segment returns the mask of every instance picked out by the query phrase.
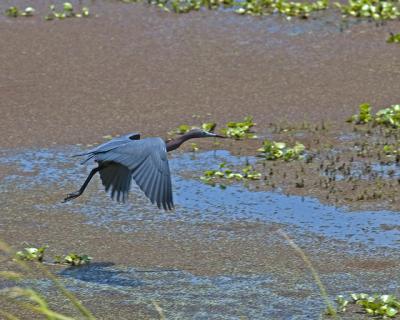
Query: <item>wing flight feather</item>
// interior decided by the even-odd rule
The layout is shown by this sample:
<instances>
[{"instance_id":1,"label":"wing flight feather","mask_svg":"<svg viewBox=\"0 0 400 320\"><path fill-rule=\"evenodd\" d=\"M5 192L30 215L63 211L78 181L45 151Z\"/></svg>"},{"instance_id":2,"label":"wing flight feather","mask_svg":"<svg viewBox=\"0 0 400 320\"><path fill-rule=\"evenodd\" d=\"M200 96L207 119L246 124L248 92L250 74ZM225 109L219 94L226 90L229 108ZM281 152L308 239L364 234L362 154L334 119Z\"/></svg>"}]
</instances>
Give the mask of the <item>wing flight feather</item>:
<instances>
[{"instance_id":1,"label":"wing flight feather","mask_svg":"<svg viewBox=\"0 0 400 320\"><path fill-rule=\"evenodd\" d=\"M158 207L171 210L173 206L171 179L165 143L161 138L147 138L142 140L136 140L126 139L121 143L116 143L116 145L110 145L100 148L101 146L87 153L83 154L95 159L102 168L100 171L100 176L106 191L111 191L111 197L119 201L122 193L122 201L126 200L130 187L130 181L132 177L140 188L150 200L152 203L156 203Z\"/></svg>"}]
</instances>

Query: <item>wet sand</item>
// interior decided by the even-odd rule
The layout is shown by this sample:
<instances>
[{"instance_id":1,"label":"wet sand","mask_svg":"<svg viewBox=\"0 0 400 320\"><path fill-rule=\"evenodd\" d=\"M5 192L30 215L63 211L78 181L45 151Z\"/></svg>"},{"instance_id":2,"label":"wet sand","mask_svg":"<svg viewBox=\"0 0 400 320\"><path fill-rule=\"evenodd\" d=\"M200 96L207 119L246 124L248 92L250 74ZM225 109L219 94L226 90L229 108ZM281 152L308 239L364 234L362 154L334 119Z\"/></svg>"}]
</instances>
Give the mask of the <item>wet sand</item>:
<instances>
[{"instance_id":1,"label":"wet sand","mask_svg":"<svg viewBox=\"0 0 400 320\"><path fill-rule=\"evenodd\" d=\"M204 121L216 121L219 125L253 114L259 137L271 136L271 123L281 125L307 123L319 126L323 120L329 129L325 132L309 132L302 142L313 148L325 144L340 144L340 137L353 133L353 126L344 122L363 101L378 107L398 103L396 94L400 80L398 46L384 43L388 34L400 26L399 22L391 22L379 28L367 23L355 25L341 33L339 25L328 20L287 21L279 17L240 17L227 12L210 11L180 15L169 14L145 5L98 1L90 6L95 18L45 22L40 17L11 19L0 16L0 86L2 115L0 119L1 147L4 153L25 152L26 148L46 148L102 142L102 136L135 131L148 135L167 136L167 132L183 123L198 124ZM16 185L13 175L39 175L40 170L22 173L19 166L7 165L0 168L0 178L4 181L2 193L1 237L19 249L26 242L36 245L49 244L49 256L74 250L92 255L95 260L92 268L95 279L83 280L79 273L61 271L70 287L100 319L158 318L151 300L159 299L169 318L219 315L223 318L244 317L278 319L293 316L304 319L322 312L319 294L307 269L275 231L287 227L295 239L309 255L332 296L361 288L394 292L397 283L398 255L396 248L378 247L373 254L368 253L369 247L363 243L356 244L303 230L295 231L288 224L243 220L223 223L208 219L195 223L185 220L159 221L165 214L156 210L139 197L135 214L143 216L143 220L111 220L110 225L92 225L96 210L109 201L96 183L85 198L72 207L58 206L65 193L77 188L84 174L80 168L73 169L75 175L46 177L41 185ZM136 271L159 269L173 269L191 274L178 274L176 280L188 278L181 288L182 296L173 293L154 294L163 288L174 287L160 275L159 286ZM136 292L127 290L111 275L134 267L133 277L146 283ZM240 142L224 141L217 147L253 155L261 140ZM204 300L212 288L227 289L218 282L225 276L231 279L231 300L222 299L218 290L213 301ZM285 189L291 193L315 196L318 191L311 188L299 191L289 187ZM43 284L42 292L56 296L54 303L60 308L61 297ZM294 173L299 167L277 164L279 169ZM202 294L192 295L199 287L190 287L197 281L206 288ZM211 141L198 143L202 149L215 148ZM230 305L246 292L242 306ZM46 1L40 1L37 8L44 16ZM70 170L75 164L69 160L59 166ZM235 290L242 276L247 289ZM93 216L81 215L87 207L94 208ZM259 277L252 292L249 276ZM110 280L110 288L97 285L103 279ZM177 211L184 216L192 210L181 207ZM307 302L309 314L299 306ZM212 281L208 292L204 281ZM97 206L87 201L91 198L98 202ZM314 139L315 134L321 139L318 144ZM126 287L135 287L131 282ZM204 306L202 300L210 302Z\"/></svg>"}]
</instances>

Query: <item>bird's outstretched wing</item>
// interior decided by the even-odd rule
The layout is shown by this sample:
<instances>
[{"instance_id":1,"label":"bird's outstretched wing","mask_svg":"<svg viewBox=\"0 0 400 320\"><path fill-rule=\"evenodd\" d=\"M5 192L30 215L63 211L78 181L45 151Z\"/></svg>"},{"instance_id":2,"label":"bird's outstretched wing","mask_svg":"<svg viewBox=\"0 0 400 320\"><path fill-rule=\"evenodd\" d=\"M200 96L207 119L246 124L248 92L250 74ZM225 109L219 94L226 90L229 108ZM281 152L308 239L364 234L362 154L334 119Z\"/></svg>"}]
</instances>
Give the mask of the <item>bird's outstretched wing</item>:
<instances>
[{"instance_id":1,"label":"bird's outstretched wing","mask_svg":"<svg viewBox=\"0 0 400 320\"><path fill-rule=\"evenodd\" d=\"M117 200L125 200L130 187L132 177L148 198L160 208L162 207L166 210L171 210L174 206L173 201L171 179L165 142L160 138L147 138L142 140L130 140L129 142L115 146L105 151L99 150L86 154L90 157L94 157L104 169L100 169L100 175L106 191L111 190L111 197L117 196Z\"/></svg>"},{"instance_id":2,"label":"bird's outstretched wing","mask_svg":"<svg viewBox=\"0 0 400 320\"><path fill-rule=\"evenodd\" d=\"M77 156L83 156L87 155L89 157L83 161L82 164L86 163L87 161L91 159L97 154L98 154L110 151L116 148L124 145L130 143L135 140L140 140L140 134L138 133L130 133L125 135L117 137L98 146L93 149L86 151L86 152L74 155L74 157Z\"/></svg>"}]
</instances>

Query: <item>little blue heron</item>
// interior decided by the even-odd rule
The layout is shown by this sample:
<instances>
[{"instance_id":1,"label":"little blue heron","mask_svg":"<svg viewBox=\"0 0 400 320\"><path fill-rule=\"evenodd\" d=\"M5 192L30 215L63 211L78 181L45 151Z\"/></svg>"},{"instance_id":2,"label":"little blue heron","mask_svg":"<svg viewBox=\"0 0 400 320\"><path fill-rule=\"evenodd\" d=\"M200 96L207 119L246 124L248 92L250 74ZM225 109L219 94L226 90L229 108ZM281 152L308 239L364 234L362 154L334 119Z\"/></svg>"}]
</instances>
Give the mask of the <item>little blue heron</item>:
<instances>
[{"instance_id":1,"label":"little blue heron","mask_svg":"<svg viewBox=\"0 0 400 320\"><path fill-rule=\"evenodd\" d=\"M159 208L163 207L166 210L172 210L174 206L173 201L170 171L167 157L167 153L180 147L181 144L190 139L208 137L215 137L226 138L220 135L199 129L193 129L185 134L175 139L166 142L162 139L158 137L151 137L140 140L140 134L136 133L132 133L115 138L88 151L74 156L88 156L84 163L93 158L98 166L92 170L79 190L68 195L63 201L66 202L78 197L83 193L93 176L98 172L106 191L111 190L111 198L120 201L125 202L129 192L132 178L153 204L156 203Z\"/></svg>"}]
</instances>

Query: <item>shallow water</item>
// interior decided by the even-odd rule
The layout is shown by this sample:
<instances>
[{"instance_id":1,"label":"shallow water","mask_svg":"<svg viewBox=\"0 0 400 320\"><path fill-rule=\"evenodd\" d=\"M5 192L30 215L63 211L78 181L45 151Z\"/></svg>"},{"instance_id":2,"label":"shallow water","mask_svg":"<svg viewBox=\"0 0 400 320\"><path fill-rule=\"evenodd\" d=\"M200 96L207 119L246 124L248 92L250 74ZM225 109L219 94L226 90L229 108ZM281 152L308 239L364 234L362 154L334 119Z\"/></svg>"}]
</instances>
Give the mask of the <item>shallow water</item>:
<instances>
[{"instance_id":1,"label":"shallow water","mask_svg":"<svg viewBox=\"0 0 400 320\"><path fill-rule=\"evenodd\" d=\"M255 162L256 158L240 158L232 156L227 151L219 150L193 154L184 154L171 157L170 163L173 176L174 197L177 208L173 213L160 212L154 216L154 208L137 187L132 190L129 201L125 204L119 204L110 200L104 193L98 179L91 189L95 194L85 193L82 197L83 201L73 201L67 204L57 203L35 204L37 209L45 211L61 209L67 207L72 212L86 215L92 225L112 227L114 222L133 222L150 219L154 224L158 221L182 221L191 223L208 222L223 223L241 221L282 223L298 229L302 232L310 232L339 240L364 243L370 246L389 246L393 248L400 248L400 228L382 232L381 225L398 225L398 212L384 211L346 211L346 209L320 203L316 198L287 195L278 192L250 191L241 184L229 185L225 190L204 184L196 178L188 179L179 175L180 172L195 172L194 177L200 176L204 170L216 169L222 161L236 165ZM15 174L6 177L2 185L3 189L11 185L24 189L32 189L40 185L56 185L67 193L73 191L69 188L78 189L92 166L79 166L80 159L69 157L78 149L44 149L36 151L28 150L10 154L5 151L1 152L0 165L17 165L22 175ZM125 225L117 231L130 232L129 225Z\"/></svg>"},{"instance_id":2,"label":"shallow water","mask_svg":"<svg viewBox=\"0 0 400 320\"><path fill-rule=\"evenodd\" d=\"M236 223L280 224L281 228L296 238L297 243L313 247L317 253L328 249L330 242L339 241L346 243L344 254L378 255L391 257L399 247L400 228L382 231L381 225L398 225L398 213L386 211L367 211L349 212L345 209L321 204L318 200L308 197L290 196L277 192L250 191L241 184L229 185L225 190L204 184L197 179L203 170L217 168L221 161L239 165L257 160L250 157L235 157L223 149L193 154L175 154L170 161L173 181L176 210L172 212L157 210L136 187L132 191L127 204L116 204L105 193L97 177L80 199L64 204L58 201L50 202L41 201L39 196L32 210L54 215L65 210L73 215L84 215L87 223L97 228L129 235L140 225L141 231L168 233L163 228L166 222L183 223L182 228L192 225L194 231L201 224L207 223L209 227L206 241L215 241L218 231L212 227ZM154 268L140 268L130 265L116 265L111 262L94 262L90 265L77 268L66 268L57 272L63 279L68 289L83 296L83 300L90 304L91 300L106 301L118 309L127 306L151 306L151 301L159 301L169 319L238 319L241 315L253 319L307 319L318 316L325 308L320 299L317 287L309 274L298 274L285 269L261 273L226 272L215 275L196 275L187 270L173 269L155 265ZM0 166L12 168L12 173L5 176L1 185L1 191L9 196L12 189L17 200L18 192L35 192L42 188L53 188L68 193L78 188L90 170L90 165L80 166L80 159L69 157L80 150L77 146L64 148L44 149L0 150ZM365 271L355 272L333 272L323 275L323 281L330 287L332 295L358 291L396 291L400 280L383 270ZM32 285L49 295L54 289L47 279L25 283ZM269 235L269 241L283 242L278 235ZM315 244L315 237L325 237L324 243ZM177 223L176 234L183 232ZM238 235L232 232L232 240L237 240ZM13 199L7 199L8 204L13 203ZM16 213L19 200L15 201ZM243 237L252 237L250 232ZM286 253L290 262L291 254ZM229 235L229 227L225 233Z\"/></svg>"}]
</instances>

